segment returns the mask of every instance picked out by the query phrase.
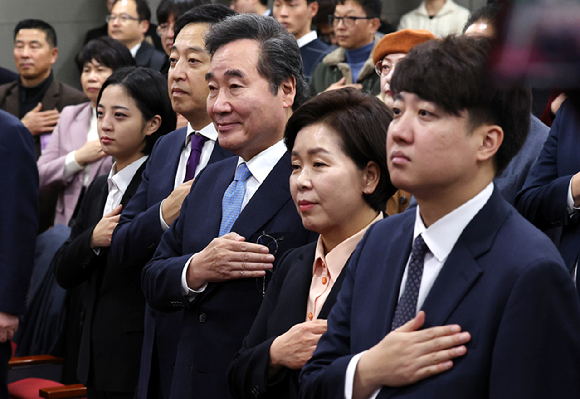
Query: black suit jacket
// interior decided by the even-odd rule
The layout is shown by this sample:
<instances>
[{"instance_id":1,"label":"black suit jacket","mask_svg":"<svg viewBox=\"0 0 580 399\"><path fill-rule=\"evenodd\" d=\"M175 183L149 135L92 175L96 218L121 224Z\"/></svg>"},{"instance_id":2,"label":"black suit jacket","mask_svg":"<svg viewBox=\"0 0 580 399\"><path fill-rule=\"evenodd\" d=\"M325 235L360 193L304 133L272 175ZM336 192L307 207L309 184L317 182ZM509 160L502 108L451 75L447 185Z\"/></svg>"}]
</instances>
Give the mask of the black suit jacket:
<instances>
[{"instance_id":1,"label":"black suit jacket","mask_svg":"<svg viewBox=\"0 0 580 399\"><path fill-rule=\"evenodd\" d=\"M160 72L166 74L169 66L168 61L166 54L159 51L146 41L143 41L134 58L137 66L146 67Z\"/></svg>"},{"instance_id":2,"label":"black suit jacket","mask_svg":"<svg viewBox=\"0 0 580 399\"><path fill-rule=\"evenodd\" d=\"M185 200L179 217L164 235L153 259L143 269L142 286L150 306L159 310L170 311L185 308L171 390L171 397L182 399L195 397L217 399L231 397L227 386L226 373L232 358L242 345L243 338L247 335L262 301L261 279L241 279L209 284L203 293L198 295L192 304L182 295L180 279L185 263L193 254L202 250L218 235L222 214L222 199L225 191L233 179L239 158L233 157L208 166L196 179L190 193ZM285 237L279 243L278 256L282 256L287 250L304 245L316 238L304 228L291 197L289 187L289 177L291 173L290 156L288 151L275 166L245 207L232 227L232 231L242 235L249 242L256 242L258 236L265 232L275 238Z\"/></svg>"},{"instance_id":3,"label":"black suit jacket","mask_svg":"<svg viewBox=\"0 0 580 399\"><path fill-rule=\"evenodd\" d=\"M78 377L81 382L93 386L98 390L124 392L133 392L136 388L143 335L145 299L140 288L140 269L116 262L111 256L108 248L102 248L98 256L90 246L90 239L95 226L101 220L108 193L107 175L103 175L95 179L86 192L70 236L55 256L55 271L58 283L65 288L72 288L87 280L88 287L88 299L79 354ZM146 163L144 163L135 174L120 203L125 207L138 188ZM93 379L89 380L89 371L92 367Z\"/></svg>"},{"instance_id":4,"label":"black suit jacket","mask_svg":"<svg viewBox=\"0 0 580 399\"><path fill-rule=\"evenodd\" d=\"M283 369L274 379L267 380L270 347L275 338L285 333L293 326L305 321L309 293L312 280L312 274L316 245L316 241L307 245L290 251L286 254L275 272L263 302L248 335L244 340L242 348L235 357L228 370L228 381L232 395L239 399L271 398L272 399L299 398L299 389L298 378L300 370ZM335 303L344 279L344 267L319 313L318 319L326 319Z\"/></svg>"}]
</instances>

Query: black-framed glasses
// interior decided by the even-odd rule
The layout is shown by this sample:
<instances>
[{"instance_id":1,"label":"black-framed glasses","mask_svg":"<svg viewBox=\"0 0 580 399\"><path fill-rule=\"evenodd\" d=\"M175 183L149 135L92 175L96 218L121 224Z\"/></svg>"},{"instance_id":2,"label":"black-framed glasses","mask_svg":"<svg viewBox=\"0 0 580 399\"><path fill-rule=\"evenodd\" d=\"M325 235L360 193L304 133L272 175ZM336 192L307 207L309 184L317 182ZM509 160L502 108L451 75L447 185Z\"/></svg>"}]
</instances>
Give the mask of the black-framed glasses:
<instances>
[{"instance_id":1,"label":"black-framed glasses","mask_svg":"<svg viewBox=\"0 0 580 399\"><path fill-rule=\"evenodd\" d=\"M350 16L340 17L333 15L328 15L328 22L329 24L334 26L338 26L341 21L342 21L345 27L348 28L352 28L355 24L357 20L367 20L376 18L374 17L364 17Z\"/></svg>"},{"instance_id":2,"label":"black-framed glasses","mask_svg":"<svg viewBox=\"0 0 580 399\"><path fill-rule=\"evenodd\" d=\"M263 231L256 241L256 243L262 245L266 246L269 250L270 254L274 255L278 252L279 246L279 242L285 238L281 237L275 238ZM266 286L266 274L263 277L256 279L256 284L258 291L262 293L263 296L265 296ZM272 273L274 269L271 269L266 271L268 272Z\"/></svg>"},{"instance_id":3,"label":"black-framed glasses","mask_svg":"<svg viewBox=\"0 0 580 399\"><path fill-rule=\"evenodd\" d=\"M105 17L106 22L108 23L117 19L124 23L131 20L139 21L141 19L129 15L127 14L119 14L121 15L110 14Z\"/></svg>"}]
</instances>

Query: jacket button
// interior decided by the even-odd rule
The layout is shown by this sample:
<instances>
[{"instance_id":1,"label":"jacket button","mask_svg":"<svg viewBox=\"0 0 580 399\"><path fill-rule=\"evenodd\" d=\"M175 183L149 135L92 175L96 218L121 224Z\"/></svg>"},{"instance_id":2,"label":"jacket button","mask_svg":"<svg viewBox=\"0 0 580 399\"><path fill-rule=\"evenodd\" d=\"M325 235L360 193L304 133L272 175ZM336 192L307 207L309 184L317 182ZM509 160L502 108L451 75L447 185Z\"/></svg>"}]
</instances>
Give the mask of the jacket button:
<instances>
[{"instance_id":1,"label":"jacket button","mask_svg":"<svg viewBox=\"0 0 580 399\"><path fill-rule=\"evenodd\" d=\"M199 322L201 323L205 323L207 319L207 318L205 313L201 313L199 316Z\"/></svg>"},{"instance_id":2,"label":"jacket button","mask_svg":"<svg viewBox=\"0 0 580 399\"><path fill-rule=\"evenodd\" d=\"M408 200L406 197L407 196L403 196L399 198L399 202L402 206L403 205L407 204Z\"/></svg>"}]
</instances>

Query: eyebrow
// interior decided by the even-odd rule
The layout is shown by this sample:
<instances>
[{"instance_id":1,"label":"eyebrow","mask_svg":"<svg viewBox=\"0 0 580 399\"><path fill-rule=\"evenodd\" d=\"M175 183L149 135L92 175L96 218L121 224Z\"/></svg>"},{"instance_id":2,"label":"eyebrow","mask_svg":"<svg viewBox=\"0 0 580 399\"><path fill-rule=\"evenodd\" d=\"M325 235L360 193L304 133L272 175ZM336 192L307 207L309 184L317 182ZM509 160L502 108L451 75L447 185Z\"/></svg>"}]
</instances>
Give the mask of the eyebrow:
<instances>
[{"instance_id":1,"label":"eyebrow","mask_svg":"<svg viewBox=\"0 0 580 399\"><path fill-rule=\"evenodd\" d=\"M327 150L321 147L316 147L308 150L307 151L307 155L315 155L319 153L329 154L331 153ZM299 156L298 152L296 151L292 151L291 154L293 156Z\"/></svg>"},{"instance_id":2,"label":"eyebrow","mask_svg":"<svg viewBox=\"0 0 580 399\"><path fill-rule=\"evenodd\" d=\"M396 93L393 98L394 101L403 101L404 99L401 93Z\"/></svg>"},{"instance_id":3,"label":"eyebrow","mask_svg":"<svg viewBox=\"0 0 580 399\"><path fill-rule=\"evenodd\" d=\"M130 111L130 109L126 107L118 105L116 106L112 106L111 108L115 110L119 109L123 109L124 110ZM98 103L97 108L101 107L99 108L103 108L105 107L101 104L99 104Z\"/></svg>"},{"instance_id":4,"label":"eyebrow","mask_svg":"<svg viewBox=\"0 0 580 399\"><path fill-rule=\"evenodd\" d=\"M245 78L246 76L241 70L237 69L230 69L232 70L227 70L224 72L224 76L234 77ZM205 76L206 82L214 77L214 74L211 72L207 72Z\"/></svg>"}]
</instances>

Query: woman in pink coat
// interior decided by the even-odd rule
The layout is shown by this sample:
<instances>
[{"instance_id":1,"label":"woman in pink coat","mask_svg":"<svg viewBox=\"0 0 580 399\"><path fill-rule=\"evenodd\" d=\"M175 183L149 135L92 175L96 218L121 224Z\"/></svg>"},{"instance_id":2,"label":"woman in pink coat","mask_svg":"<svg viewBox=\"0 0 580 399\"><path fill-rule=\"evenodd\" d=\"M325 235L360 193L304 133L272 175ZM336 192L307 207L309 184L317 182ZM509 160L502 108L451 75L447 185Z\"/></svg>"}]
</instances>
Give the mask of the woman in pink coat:
<instances>
[{"instance_id":1,"label":"woman in pink coat","mask_svg":"<svg viewBox=\"0 0 580 399\"><path fill-rule=\"evenodd\" d=\"M101 37L88 43L77 56L76 61L81 76L80 80L84 93L91 101L81 104L65 107L47 145L37 163L39 171L41 190L56 186L60 188L57 199L54 223L68 225L74 217L84 189L99 175L108 173L113 161L101 149L97 134L95 108L97 97L103 83L118 68L134 65L134 61L126 46L109 37Z\"/></svg>"}]
</instances>

